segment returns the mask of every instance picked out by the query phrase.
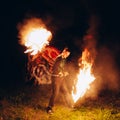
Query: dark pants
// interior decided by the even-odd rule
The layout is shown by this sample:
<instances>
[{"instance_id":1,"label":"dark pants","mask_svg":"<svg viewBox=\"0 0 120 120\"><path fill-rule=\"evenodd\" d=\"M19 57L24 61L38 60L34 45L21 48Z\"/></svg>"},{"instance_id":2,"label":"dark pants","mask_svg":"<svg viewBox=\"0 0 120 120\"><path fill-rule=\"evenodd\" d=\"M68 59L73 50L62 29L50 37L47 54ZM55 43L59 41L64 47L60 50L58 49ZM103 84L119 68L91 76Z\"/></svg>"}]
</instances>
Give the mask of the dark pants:
<instances>
[{"instance_id":1,"label":"dark pants","mask_svg":"<svg viewBox=\"0 0 120 120\"><path fill-rule=\"evenodd\" d=\"M52 77L52 94L50 98L49 105L51 107L53 107L56 99L59 93L60 93L61 91L64 96L64 98L68 106L71 107L72 105L72 99L70 93L69 94L67 87L66 89L65 81L64 77Z\"/></svg>"}]
</instances>

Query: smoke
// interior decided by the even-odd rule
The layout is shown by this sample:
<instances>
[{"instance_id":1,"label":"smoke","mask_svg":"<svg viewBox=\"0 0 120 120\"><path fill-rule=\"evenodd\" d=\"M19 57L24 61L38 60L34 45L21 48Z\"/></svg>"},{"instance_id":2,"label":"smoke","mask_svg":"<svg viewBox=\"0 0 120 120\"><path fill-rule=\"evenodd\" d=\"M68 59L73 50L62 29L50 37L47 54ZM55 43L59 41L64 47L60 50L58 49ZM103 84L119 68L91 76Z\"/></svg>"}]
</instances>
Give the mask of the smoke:
<instances>
[{"instance_id":1,"label":"smoke","mask_svg":"<svg viewBox=\"0 0 120 120\"><path fill-rule=\"evenodd\" d=\"M98 90L100 90L98 91L106 89L110 90L115 91L119 89L119 74L116 63L115 62L115 58L111 51L106 47L102 47L101 49L100 47L99 53L96 60L96 69L95 67L96 75L96 83L98 82L100 84L96 84Z\"/></svg>"},{"instance_id":2,"label":"smoke","mask_svg":"<svg viewBox=\"0 0 120 120\"><path fill-rule=\"evenodd\" d=\"M110 50L105 46L103 47L101 47L97 52L97 56L95 60L95 64L94 68L93 73L96 79L95 80L91 85L91 87L88 91L87 93L87 97L89 97L93 99L93 98L97 98L102 92L107 90L108 91L114 92L118 92L120 87L119 84L119 72L115 61L114 56Z\"/></svg>"},{"instance_id":3,"label":"smoke","mask_svg":"<svg viewBox=\"0 0 120 120\"><path fill-rule=\"evenodd\" d=\"M89 25L89 29L87 30L86 34L83 38L84 44L83 45L83 49L86 48L87 48L90 53L90 54L93 60L94 59L95 59L97 54L96 47L98 35L98 31L97 33L98 29L97 31L99 23L99 22L97 17L93 15L93 16L90 17Z\"/></svg>"},{"instance_id":4,"label":"smoke","mask_svg":"<svg viewBox=\"0 0 120 120\"><path fill-rule=\"evenodd\" d=\"M86 33L87 33L84 37L84 44L83 48L87 48L90 53L90 57L94 60L93 65L93 73L96 79L95 80L91 85L91 87L88 91L86 95L86 96L91 98L95 98L103 91L101 90L105 90L118 91L120 86L119 85L119 74L116 66L115 59L114 55L112 53L107 47L103 46L98 49L97 47L97 43L99 36L99 27L100 23L99 19L95 16L90 17L89 28Z\"/></svg>"},{"instance_id":5,"label":"smoke","mask_svg":"<svg viewBox=\"0 0 120 120\"><path fill-rule=\"evenodd\" d=\"M78 67L77 66L74 62L68 62L66 65L66 70L68 71L69 75L67 76L65 82L66 80L66 84L68 88L69 92L71 92L73 88L73 86L74 86L77 79L77 75L79 71Z\"/></svg>"}]
</instances>

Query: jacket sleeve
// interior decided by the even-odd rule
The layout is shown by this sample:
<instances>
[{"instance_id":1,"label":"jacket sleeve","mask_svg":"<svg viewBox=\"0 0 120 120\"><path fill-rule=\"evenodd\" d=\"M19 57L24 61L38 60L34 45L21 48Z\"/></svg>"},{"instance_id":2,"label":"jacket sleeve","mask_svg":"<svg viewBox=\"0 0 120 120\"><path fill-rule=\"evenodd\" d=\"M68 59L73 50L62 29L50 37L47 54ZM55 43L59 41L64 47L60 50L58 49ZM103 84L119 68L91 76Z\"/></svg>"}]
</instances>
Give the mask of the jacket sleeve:
<instances>
[{"instance_id":1,"label":"jacket sleeve","mask_svg":"<svg viewBox=\"0 0 120 120\"><path fill-rule=\"evenodd\" d=\"M57 58L53 66L52 74L53 73L54 74L58 74L58 73L63 71L63 67L61 66L62 58L60 57L58 58Z\"/></svg>"}]
</instances>

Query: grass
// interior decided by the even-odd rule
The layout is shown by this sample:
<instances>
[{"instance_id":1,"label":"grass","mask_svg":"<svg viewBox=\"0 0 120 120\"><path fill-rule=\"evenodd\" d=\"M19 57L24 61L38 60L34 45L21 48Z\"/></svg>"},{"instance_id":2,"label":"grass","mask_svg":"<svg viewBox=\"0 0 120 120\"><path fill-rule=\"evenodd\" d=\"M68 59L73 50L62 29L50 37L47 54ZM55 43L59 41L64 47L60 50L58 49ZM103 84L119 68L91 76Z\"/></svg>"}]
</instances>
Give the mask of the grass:
<instances>
[{"instance_id":1,"label":"grass","mask_svg":"<svg viewBox=\"0 0 120 120\"><path fill-rule=\"evenodd\" d=\"M120 120L120 96L119 94L105 93L102 95L98 97L99 98L94 100L88 99L86 99L82 104L78 104L78 105L75 109L71 109L65 106L64 102L62 100L58 100L55 107L54 108L54 114L50 115L46 113L45 109L48 103L48 102L50 95L50 86L48 85L43 85L39 86L26 86L19 88L18 88L15 90L9 90L3 91L5 90L0 90L0 120Z\"/></svg>"}]
</instances>

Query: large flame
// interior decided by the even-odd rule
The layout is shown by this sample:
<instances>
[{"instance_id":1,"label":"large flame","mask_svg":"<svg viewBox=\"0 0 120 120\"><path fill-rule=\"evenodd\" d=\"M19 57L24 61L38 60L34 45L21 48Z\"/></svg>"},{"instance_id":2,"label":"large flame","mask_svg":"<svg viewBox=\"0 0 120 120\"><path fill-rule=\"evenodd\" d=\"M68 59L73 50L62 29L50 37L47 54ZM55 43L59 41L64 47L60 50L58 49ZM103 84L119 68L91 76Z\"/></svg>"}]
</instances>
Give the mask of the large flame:
<instances>
[{"instance_id":1,"label":"large flame","mask_svg":"<svg viewBox=\"0 0 120 120\"><path fill-rule=\"evenodd\" d=\"M93 62L94 61L90 58L90 54L88 50L86 49L85 49L82 54L82 56L79 62L80 67L78 76L77 77L77 81L76 85L74 89L76 89L76 90L75 94L72 90L72 95L74 103L80 98L83 97L83 96L90 87L90 85L95 79L94 75L92 75L91 70Z\"/></svg>"},{"instance_id":2,"label":"large flame","mask_svg":"<svg viewBox=\"0 0 120 120\"><path fill-rule=\"evenodd\" d=\"M33 18L34 19L27 20L24 24L20 26L20 29L19 36L21 40L20 42L21 44L26 46L27 47L27 51L26 49L25 53L31 53L29 54L34 55L36 54L40 51L41 52L46 45L48 45L51 39L52 35L52 33L46 29L45 25L43 24L41 20Z\"/></svg>"},{"instance_id":3,"label":"large flame","mask_svg":"<svg viewBox=\"0 0 120 120\"><path fill-rule=\"evenodd\" d=\"M31 30L25 37L25 45L28 49L24 52L26 53L31 52L31 55L35 55L36 54L40 51L43 49L41 48L43 48L47 45L49 44L49 37L51 36L51 32L44 28L33 28L35 29L31 29Z\"/></svg>"}]
</instances>

